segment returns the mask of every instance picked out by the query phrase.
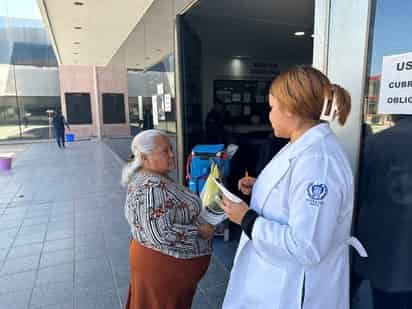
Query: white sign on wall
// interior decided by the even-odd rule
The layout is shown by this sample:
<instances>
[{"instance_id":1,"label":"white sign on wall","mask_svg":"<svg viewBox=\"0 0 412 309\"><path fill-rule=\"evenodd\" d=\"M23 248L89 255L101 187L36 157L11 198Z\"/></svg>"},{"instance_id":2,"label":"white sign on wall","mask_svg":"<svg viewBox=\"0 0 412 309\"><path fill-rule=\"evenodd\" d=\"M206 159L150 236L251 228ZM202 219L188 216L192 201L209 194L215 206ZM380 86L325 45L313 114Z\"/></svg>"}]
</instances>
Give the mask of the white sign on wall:
<instances>
[{"instance_id":1,"label":"white sign on wall","mask_svg":"<svg viewBox=\"0 0 412 309\"><path fill-rule=\"evenodd\" d=\"M159 96L158 99L158 119L162 121L166 120L165 108L164 104L164 100L163 96Z\"/></svg>"},{"instance_id":2,"label":"white sign on wall","mask_svg":"<svg viewBox=\"0 0 412 309\"><path fill-rule=\"evenodd\" d=\"M165 112L172 112L171 95L169 94L165 94L164 97L165 108Z\"/></svg>"},{"instance_id":3,"label":"white sign on wall","mask_svg":"<svg viewBox=\"0 0 412 309\"><path fill-rule=\"evenodd\" d=\"M157 94L160 95L164 93L164 87L163 83L159 83L161 84L157 84Z\"/></svg>"},{"instance_id":4,"label":"white sign on wall","mask_svg":"<svg viewBox=\"0 0 412 309\"><path fill-rule=\"evenodd\" d=\"M138 108L139 120L144 120L143 113L143 103L142 96L138 96Z\"/></svg>"},{"instance_id":5,"label":"white sign on wall","mask_svg":"<svg viewBox=\"0 0 412 309\"><path fill-rule=\"evenodd\" d=\"M378 114L412 114L412 52L403 54L383 57L382 71L379 100L378 109Z\"/></svg>"},{"instance_id":6,"label":"white sign on wall","mask_svg":"<svg viewBox=\"0 0 412 309\"><path fill-rule=\"evenodd\" d=\"M155 95L153 96L152 97L152 107L153 123L154 125L158 125L159 124L158 111L157 96Z\"/></svg>"}]
</instances>

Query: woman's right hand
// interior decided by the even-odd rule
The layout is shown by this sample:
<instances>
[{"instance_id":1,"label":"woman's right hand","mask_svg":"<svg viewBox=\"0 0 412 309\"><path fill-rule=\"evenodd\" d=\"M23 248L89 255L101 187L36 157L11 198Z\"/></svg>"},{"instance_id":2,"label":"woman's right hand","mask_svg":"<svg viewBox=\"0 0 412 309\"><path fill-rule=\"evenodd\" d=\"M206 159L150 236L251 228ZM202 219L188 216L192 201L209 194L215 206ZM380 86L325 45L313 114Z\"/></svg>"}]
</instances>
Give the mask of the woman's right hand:
<instances>
[{"instance_id":1,"label":"woman's right hand","mask_svg":"<svg viewBox=\"0 0 412 309\"><path fill-rule=\"evenodd\" d=\"M246 177L241 178L238 183L238 189L245 195L250 195L252 191L252 189L256 181L256 178L248 176L244 176Z\"/></svg>"}]
</instances>

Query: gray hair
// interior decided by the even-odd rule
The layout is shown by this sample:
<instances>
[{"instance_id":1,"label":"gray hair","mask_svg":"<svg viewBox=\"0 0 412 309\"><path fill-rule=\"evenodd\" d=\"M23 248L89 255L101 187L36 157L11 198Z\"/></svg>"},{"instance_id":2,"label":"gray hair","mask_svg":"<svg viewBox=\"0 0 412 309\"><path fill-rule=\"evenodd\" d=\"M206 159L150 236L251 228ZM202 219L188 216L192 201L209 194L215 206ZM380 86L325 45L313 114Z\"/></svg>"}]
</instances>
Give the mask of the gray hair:
<instances>
[{"instance_id":1,"label":"gray hair","mask_svg":"<svg viewBox=\"0 0 412 309\"><path fill-rule=\"evenodd\" d=\"M134 160L130 162L123 167L121 182L123 186L127 186L131 179L134 174L142 167L143 163L141 159L141 154L150 154L154 149L156 147L155 138L159 136L163 136L167 137L166 133L160 130L154 129L146 130L141 132L135 136L131 144L131 150L134 156Z\"/></svg>"}]
</instances>

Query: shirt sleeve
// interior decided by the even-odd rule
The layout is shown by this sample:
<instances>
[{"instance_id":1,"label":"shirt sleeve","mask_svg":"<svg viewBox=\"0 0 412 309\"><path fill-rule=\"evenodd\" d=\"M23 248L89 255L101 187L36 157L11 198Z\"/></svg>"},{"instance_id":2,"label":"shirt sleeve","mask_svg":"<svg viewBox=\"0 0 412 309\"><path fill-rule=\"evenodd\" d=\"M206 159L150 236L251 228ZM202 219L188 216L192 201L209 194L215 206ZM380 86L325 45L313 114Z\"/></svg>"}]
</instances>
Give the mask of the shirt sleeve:
<instances>
[{"instance_id":1,"label":"shirt sleeve","mask_svg":"<svg viewBox=\"0 0 412 309\"><path fill-rule=\"evenodd\" d=\"M252 232L254 225L254 224L259 215L258 216L257 212L252 209L249 209L244 216L242 220L240 225L243 232L247 235L250 240L252 236Z\"/></svg>"},{"instance_id":2,"label":"shirt sleeve","mask_svg":"<svg viewBox=\"0 0 412 309\"><path fill-rule=\"evenodd\" d=\"M334 233L343 199L342 186L339 182L339 177L333 168L330 158L319 156L299 158L291 171L291 178L287 201L289 210L289 219L286 225L259 216L255 222L252 233L252 241L256 249L261 252L263 256L270 259L274 256L288 260L292 259L303 265L317 264L325 257L333 244Z\"/></svg>"},{"instance_id":3,"label":"shirt sleeve","mask_svg":"<svg viewBox=\"0 0 412 309\"><path fill-rule=\"evenodd\" d=\"M127 203L138 203L141 205L128 207L133 210L134 214L126 215L130 225L132 224L145 235L145 240L155 247L161 248L182 249L193 249L194 243L198 236L198 229L194 219L192 220L193 224L178 224L174 222L174 216L179 215L189 218L195 218L193 212L193 205L189 205L179 199L179 192L169 192L165 184L160 181L155 181L151 180L143 185L136 198L129 199Z\"/></svg>"}]
</instances>

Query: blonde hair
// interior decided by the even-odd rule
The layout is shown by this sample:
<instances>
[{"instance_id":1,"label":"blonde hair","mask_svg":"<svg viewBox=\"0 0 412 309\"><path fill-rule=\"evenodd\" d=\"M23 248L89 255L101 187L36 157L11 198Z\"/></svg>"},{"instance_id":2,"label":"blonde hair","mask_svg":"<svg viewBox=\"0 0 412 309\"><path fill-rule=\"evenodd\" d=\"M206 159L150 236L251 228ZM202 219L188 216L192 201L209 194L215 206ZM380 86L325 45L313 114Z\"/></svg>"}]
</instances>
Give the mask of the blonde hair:
<instances>
[{"instance_id":1,"label":"blonde hair","mask_svg":"<svg viewBox=\"0 0 412 309\"><path fill-rule=\"evenodd\" d=\"M272 83L270 89L270 94L277 99L281 106L293 114L297 115L304 119L315 120L320 120L325 103L330 104L336 101L337 113L337 117L340 124L344 125L347 119L351 109L351 100L350 95L345 89L338 85L332 84L329 80L323 73L316 69L308 66L295 66L278 76Z\"/></svg>"},{"instance_id":2,"label":"blonde hair","mask_svg":"<svg viewBox=\"0 0 412 309\"><path fill-rule=\"evenodd\" d=\"M134 160L126 164L122 171L121 182L123 186L127 186L130 181L132 177L143 165L141 154L150 154L154 149L157 145L155 141L156 137L161 136L167 137L166 133L160 130L154 129L146 130L141 132L135 136L131 144L131 150L134 156Z\"/></svg>"}]
</instances>

